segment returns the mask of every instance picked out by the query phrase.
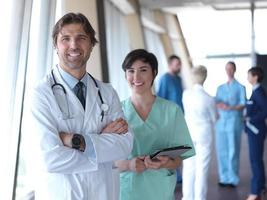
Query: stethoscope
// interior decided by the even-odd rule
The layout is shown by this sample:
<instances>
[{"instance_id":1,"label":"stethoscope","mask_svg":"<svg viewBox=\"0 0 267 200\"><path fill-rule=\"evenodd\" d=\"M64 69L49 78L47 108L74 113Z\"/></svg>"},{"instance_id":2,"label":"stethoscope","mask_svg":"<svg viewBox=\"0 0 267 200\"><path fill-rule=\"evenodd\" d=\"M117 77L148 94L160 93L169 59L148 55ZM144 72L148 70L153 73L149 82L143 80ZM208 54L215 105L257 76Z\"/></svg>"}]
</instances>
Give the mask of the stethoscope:
<instances>
[{"instance_id":1,"label":"stethoscope","mask_svg":"<svg viewBox=\"0 0 267 200\"><path fill-rule=\"evenodd\" d=\"M101 110L101 122L102 122L106 111L108 111L109 107L108 105L104 103L99 87L94 77L88 73L87 73L93 81L95 85L98 90L98 94L101 104L100 108ZM67 95L66 97L67 93L65 87L61 84L56 81L53 71L53 68L51 72L54 83L51 87L51 88L53 92L54 87L57 86L61 88L62 89L65 96L66 102L67 102ZM67 103L68 110L68 116L70 119L70 113L69 106Z\"/></svg>"}]
</instances>

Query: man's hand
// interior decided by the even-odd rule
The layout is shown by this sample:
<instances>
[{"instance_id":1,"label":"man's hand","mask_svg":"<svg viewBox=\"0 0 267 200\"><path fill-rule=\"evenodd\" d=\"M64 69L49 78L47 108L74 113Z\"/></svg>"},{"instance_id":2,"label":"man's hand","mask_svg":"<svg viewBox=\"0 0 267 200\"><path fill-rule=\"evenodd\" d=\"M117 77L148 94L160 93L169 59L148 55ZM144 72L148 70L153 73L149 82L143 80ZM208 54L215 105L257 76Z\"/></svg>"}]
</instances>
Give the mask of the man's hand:
<instances>
[{"instance_id":1,"label":"man's hand","mask_svg":"<svg viewBox=\"0 0 267 200\"><path fill-rule=\"evenodd\" d=\"M83 152L85 151L86 145L84 138L82 135L78 135L82 138L80 138L81 140L80 148L78 149L73 147L72 142L72 141L74 134L70 133L62 132L59 133L60 138L64 145L65 146L67 147L76 149Z\"/></svg>"},{"instance_id":2,"label":"man's hand","mask_svg":"<svg viewBox=\"0 0 267 200\"><path fill-rule=\"evenodd\" d=\"M137 173L142 173L145 169L146 171L146 165L145 167L144 158L146 157L142 156L138 156L140 157L136 157L130 160L129 163L129 170Z\"/></svg>"},{"instance_id":3,"label":"man's hand","mask_svg":"<svg viewBox=\"0 0 267 200\"><path fill-rule=\"evenodd\" d=\"M101 132L102 133L109 133L124 134L128 132L128 125L127 123L124 119L120 118L108 124Z\"/></svg>"},{"instance_id":4,"label":"man's hand","mask_svg":"<svg viewBox=\"0 0 267 200\"><path fill-rule=\"evenodd\" d=\"M231 108L229 106L224 103L218 103L217 106L218 109L224 110L228 110Z\"/></svg>"},{"instance_id":5,"label":"man's hand","mask_svg":"<svg viewBox=\"0 0 267 200\"><path fill-rule=\"evenodd\" d=\"M68 133L64 132L60 132L59 134L60 138L64 145L65 146L72 148L72 140L73 134Z\"/></svg>"}]
</instances>

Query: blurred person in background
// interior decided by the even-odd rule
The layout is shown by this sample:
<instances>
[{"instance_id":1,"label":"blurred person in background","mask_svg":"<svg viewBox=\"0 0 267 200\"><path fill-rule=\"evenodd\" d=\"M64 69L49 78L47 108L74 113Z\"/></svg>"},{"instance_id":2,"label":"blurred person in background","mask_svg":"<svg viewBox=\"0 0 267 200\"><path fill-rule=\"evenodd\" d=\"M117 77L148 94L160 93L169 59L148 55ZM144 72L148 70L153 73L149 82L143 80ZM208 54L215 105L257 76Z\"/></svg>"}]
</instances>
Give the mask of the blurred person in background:
<instances>
[{"instance_id":1,"label":"blurred person in background","mask_svg":"<svg viewBox=\"0 0 267 200\"><path fill-rule=\"evenodd\" d=\"M182 98L183 90L182 81L180 76L179 76L181 69L182 65L180 57L179 57L175 55L171 55L168 59L168 72L163 75L160 79L158 88L157 92L157 96L158 96L171 101L175 103L183 110ZM182 177L179 168L177 170L177 183L181 183L182 181Z\"/></svg>"},{"instance_id":2,"label":"blurred person in background","mask_svg":"<svg viewBox=\"0 0 267 200\"><path fill-rule=\"evenodd\" d=\"M225 68L228 79L226 83L221 85L217 88L216 99L216 103L219 115L219 118L216 124L216 147L218 163L219 173L219 181L218 185L221 187L229 187L233 188L237 186L239 182L239 161L240 151L241 135L243 128L243 110L246 104L246 100L245 87L238 82L235 78L234 75L236 71L236 66L234 62L228 62Z\"/></svg>"},{"instance_id":3,"label":"blurred person in background","mask_svg":"<svg viewBox=\"0 0 267 200\"><path fill-rule=\"evenodd\" d=\"M185 90L183 96L183 102L185 114L185 118L188 125L190 134L192 138L196 153L195 156L188 159L183 162L183 189L182 187L183 195L183 200L206 200L207 188L207 182L209 165L211 158L212 140L214 132L214 126L216 121L217 115L215 100L211 96L207 94L203 87L205 81L207 76L207 69L203 66L198 66L192 69L192 75L194 84L192 89Z\"/></svg>"},{"instance_id":4,"label":"blurred person in background","mask_svg":"<svg viewBox=\"0 0 267 200\"><path fill-rule=\"evenodd\" d=\"M181 60L178 56L174 55L171 55L168 59L168 72L163 75L160 79L158 88L157 93L157 95L163 98L174 102L183 110L182 96L183 92L182 80L179 74L180 74L181 69L182 65Z\"/></svg>"},{"instance_id":5,"label":"blurred person in background","mask_svg":"<svg viewBox=\"0 0 267 200\"><path fill-rule=\"evenodd\" d=\"M266 127L265 121L267 117L267 97L266 93L263 88L260 84L264 78L264 74L263 70L259 67L252 67L248 72L248 80L252 87L252 94L246 105L246 125L245 129L248 137L249 150L249 154L252 173L251 185L250 194L246 200L261 200L261 194L265 192L265 183L266 185L265 176L265 172L263 156L264 154L264 140L265 142L267 128Z\"/></svg>"}]
</instances>

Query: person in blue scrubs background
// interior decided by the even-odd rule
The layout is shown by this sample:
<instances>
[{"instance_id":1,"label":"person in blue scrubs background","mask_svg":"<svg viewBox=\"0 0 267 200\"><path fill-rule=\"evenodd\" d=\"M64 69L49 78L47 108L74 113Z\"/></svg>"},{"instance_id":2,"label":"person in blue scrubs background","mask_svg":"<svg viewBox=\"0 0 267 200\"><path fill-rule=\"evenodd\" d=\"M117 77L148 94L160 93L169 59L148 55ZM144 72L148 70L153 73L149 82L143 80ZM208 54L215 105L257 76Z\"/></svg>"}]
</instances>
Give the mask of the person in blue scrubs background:
<instances>
[{"instance_id":1,"label":"person in blue scrubs background","mask_svg":"<svg viewBox=\"0 0 267 200\"><path fill-rule=\"evenodd\" d=\"M252 67L248 72L248 80L252 87L252 94L246 105L246 125L245 130L248 136L249 152L250 161L252 173L251 185L250 194L246 200L260 200L261 193L265 192L265 172L263 156L264 152L264 143L266 136L267 129L266 126L265 121L267 117L267 97L266 93L263 88L260 84L263 80L264 74L263 70L259 67Z\"/></svg>"},{"instance_id":2,"label":"person in blue scrubs background","mask_svg":"<svg viewBox=\"0 0 267 200\"><path fill-rule=\"evenodd\" d=\"M175 55L171 55L168 59L168 72L163 75L160 79L157 91L157 96L158 96L171 101L175 103L184 111L183 108L182 99L183 89L181 77L179 76L181 69L181 65L182 65L180 57L179 57ZM177 183L181 183L182 181L182 177L181 173L179 169L177 169Z\"/></svg>"},{"instance_id":3,"label":"person in blue scrubs background","mask_svg":"<svg viewBox=\"0 0 267 200\"><path fill-rule=\"evenodd\" d=\"M227 83L221 85L217 88L216 99L216 103L219 115L219 118L216 124L216 147L218 163L219 177L219 186L224 187L236 187L239 182L239 159L240 151L241 135L243 128L243 110L245 106L246 100L245 87L238 82L235 78L234 75L236 71L236 66L234 62L228 62L225 68L228 79Z\"/></svg>"},{"instance_id":4,"label":"person in blue scrubs background","mask_svg":"<svg viewBox=\"0 0 267 200\"><path fill-rule=\"evenodd\" d=\"M182 66L181 60L178 56L174 55L173 55L168 58L168 72L165 73L160 79L157 92L157 95L163 98L174 102L183 110L182 97L183 91L182 80L180 76L179 75L181 70L181 66Z\"/></svg>"}]
</instances>

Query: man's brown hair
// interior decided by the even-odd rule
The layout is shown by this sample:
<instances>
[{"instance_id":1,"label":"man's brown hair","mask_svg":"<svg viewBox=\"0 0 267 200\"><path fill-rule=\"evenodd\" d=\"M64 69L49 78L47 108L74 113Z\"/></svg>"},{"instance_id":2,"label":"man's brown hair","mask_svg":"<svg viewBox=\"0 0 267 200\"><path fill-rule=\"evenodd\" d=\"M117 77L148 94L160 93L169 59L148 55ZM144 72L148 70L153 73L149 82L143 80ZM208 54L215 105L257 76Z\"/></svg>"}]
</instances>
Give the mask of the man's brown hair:
<instances>
[{"instance_id":1,"label":"man's brown hair","mask_svg":"<svg viewBox=\"0 0 267 200\"><path fill-rule=\"evenodd\" d=\"M54 47L57 43L57 38L59 33L65 25L74 24L81 24L86 34L88 34L89 37L93 46L98 42L95 36L95 31L88 20L83 14L79 13L67 13L56 23L53 29L52 35Z\"/></svg>"}]
</instances>

